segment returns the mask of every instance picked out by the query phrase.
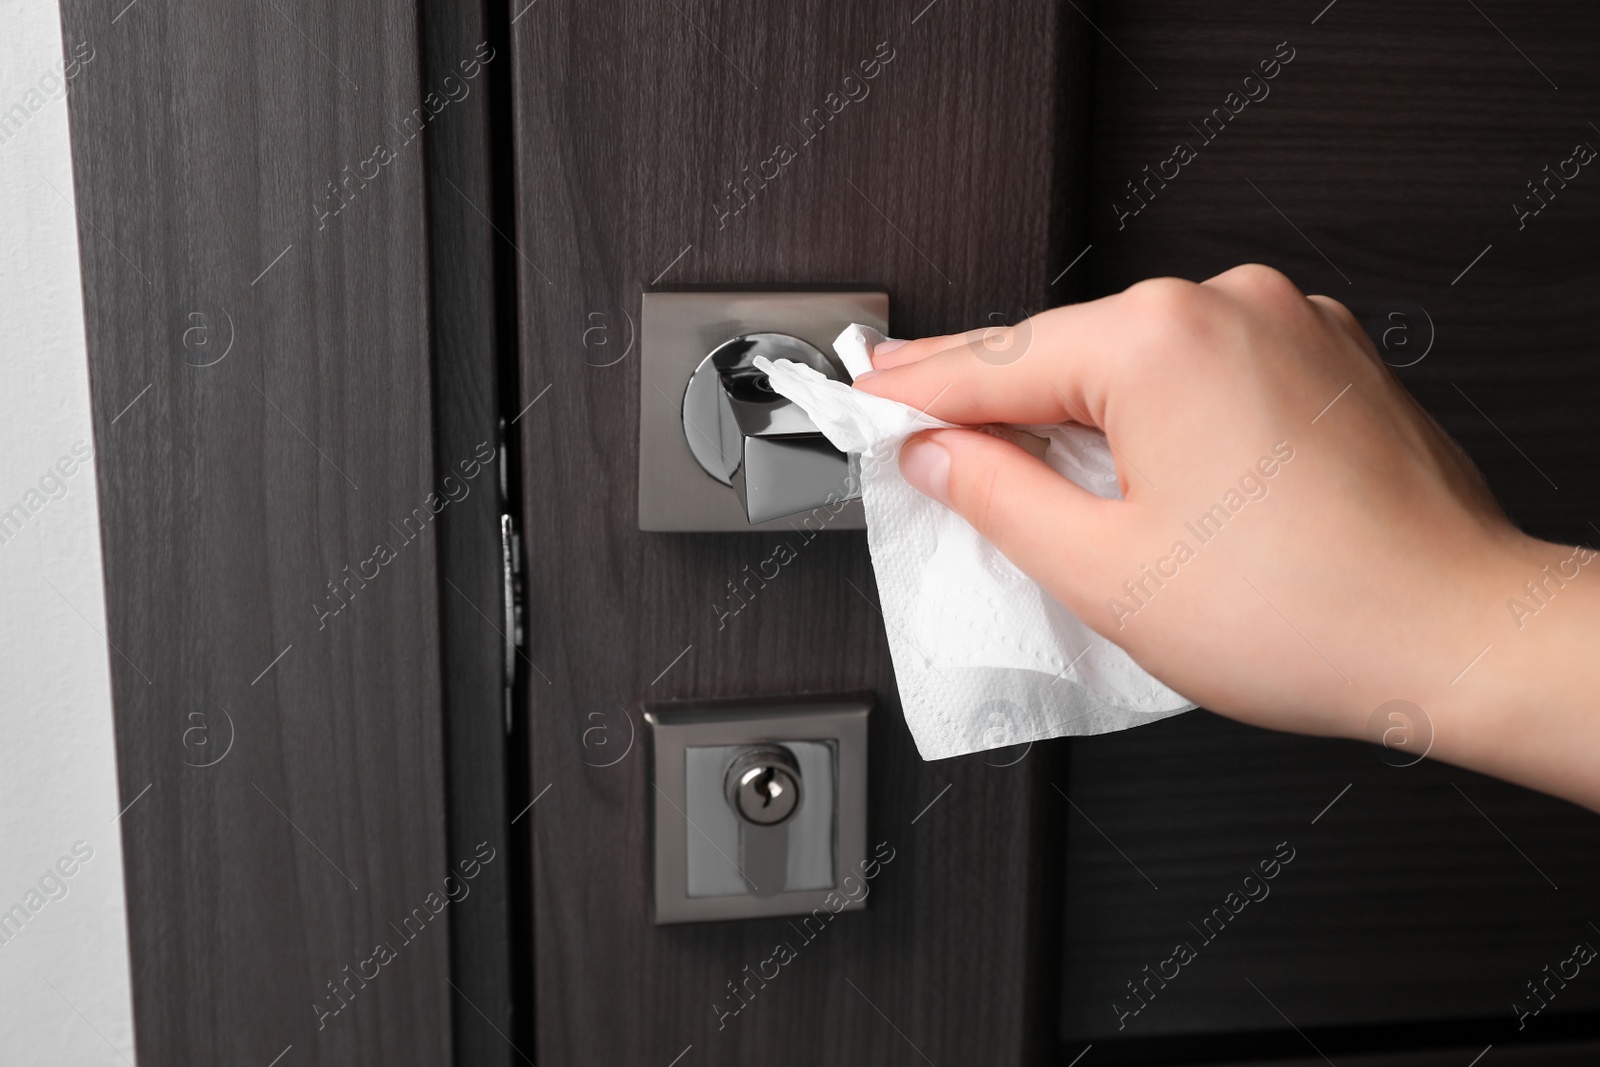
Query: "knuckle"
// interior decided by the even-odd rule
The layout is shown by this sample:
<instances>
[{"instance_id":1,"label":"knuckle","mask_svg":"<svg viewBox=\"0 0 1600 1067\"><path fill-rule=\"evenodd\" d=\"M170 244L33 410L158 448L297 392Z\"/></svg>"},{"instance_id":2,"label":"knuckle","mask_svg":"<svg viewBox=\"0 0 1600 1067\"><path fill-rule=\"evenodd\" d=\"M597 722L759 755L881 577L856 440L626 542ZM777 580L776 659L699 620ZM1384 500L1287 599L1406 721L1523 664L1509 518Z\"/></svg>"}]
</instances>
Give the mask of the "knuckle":
<instances>
[{"instance_id":1,"label":"knuckle","mask_svg":"<svg viewBox=\"0 0 1600 1067\"><path fill-rule=\"evenodd\" d=\"M1307 297L1309 301L1320 306L1331 315L1343 323L1347 324L1358 325L1356 317L1347 305L1336 299L1325 295L1318 294Z\"/></svg>"},{"instance_id":2,"label":"knuckle","mask_svg":"<svg viewBox=\"0 0 1600 1067\"><path fill-rule=\"evenodd\" d=\"M1210 301L1201 286L1177 278L1154 278L1136 284L1125 292L1132 343L1124 350L1125 358L1132 361L1133 369L1157 369L1180 350L1191 347L1210 334Z\"/></svg>"},{"instance_id":3,"label":"knuckle","mask_svg":"<svg viewBox=\"0 0 1600 1067\"><path fill-rule=\"evenodd\" d=\"M1246 263L1233 268L1214 279L1220 287L1245 297L1272 303L1299 302L1305 298L1296 285L1282 272L1270 266L1258 263Z\"/></svg>"},{"instance_id":4,"label":"knuckle","mask_svg":"<svg viewBox=\"0 0 1600 1067\"><path fill-rule=\"evenodd\" d=\"M1136 317L1168 322L1182 319L1197 312L1201 297L1199 286L1182 279L1167 277L1145 279L1126 290L1126 296Z\"/></svg>"}]
</instances>

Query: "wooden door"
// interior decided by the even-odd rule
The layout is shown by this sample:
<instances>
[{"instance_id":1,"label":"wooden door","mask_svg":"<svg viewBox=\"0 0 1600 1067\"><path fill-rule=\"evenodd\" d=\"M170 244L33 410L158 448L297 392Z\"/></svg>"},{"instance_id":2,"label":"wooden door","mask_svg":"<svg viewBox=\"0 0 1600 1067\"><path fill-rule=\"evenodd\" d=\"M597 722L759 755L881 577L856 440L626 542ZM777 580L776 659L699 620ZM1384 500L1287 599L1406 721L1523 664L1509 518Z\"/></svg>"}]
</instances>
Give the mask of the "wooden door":
<instances>
[{"instance_id":1,"label":"wooden door","mask_svg":"<svg viewBox=\"0 0 1600 1067\"><path fill-rule=\"evenodd\" d=\"M1597 917L1599 823L1570 806L1442 766L1391 767L1360 744L1269 735L1197 712L1123 734L932 763L919 759L901 719L863 534L824 532L733 619L718 597L779 535L641 533L636 517L639 405L674 403L639 389L640 296L672 288L849 286L889 293L893 333L908 336L994 323L1163 273L1201 278L1242 260L1266 260L1387 329L1395 306L1425 355L1400 376L1478 461L1517 522L1569 543L1592 537L1596 194L1575 178L1533 209L1525 185L1600 135L1589 56L1600 23L1576 5L1074 3L736 4L542 0L401 9L129 5L118 12L65 0L67 48L91 44L97 60L70 90L116 709L138 1049L147 1062L418 1063L1237 1063L1264 1056L1318 1063L1581 1063L1600 1014L1600 990L1577 982L1521 1029L1509 1006ZM891 852L864 912L845 914L735 1014L726 987L784 936L782 919L656 928L649 918L651 788L637 708L643 700L872 690L869 841ZM1207 944L1195 969L1134 1009L1128 987L1233 888L1235 873L1271 857L1283 867L1272 893ZM238 741L214 767L185 760L183 729L225 708ZM185 358L195 314L235 340L223 361ZM523 563L523 645L507 615L505 558ZM507 454L518 541L503 541L496 464ZM1176 178L1148 179L1178 140L1200 143ZM350 978L392 935L405 941L374 979ZM392 535L405 543L370 579L359 570ZM507 657L520 673L507 736L502 689Z\"/></svg>"},{"instance_id":2,"label":"wooden door","mask_svg":"<svg viewBox=\"0 0 1600 1067\"><path fill-rule=\"evenodd\" d=\"M1480 461L1516 518L1539 535L1587 538L1594 254L1588 194L1563 191L1567 223L1520 230L1506 205L1589 129L1583 51L1599 27L1584 13L1552 3L1530 13L1350 1L1299 5L891 5L526 7L514 25L520 348L524 514L529 549L530 653L548 679L531 686L533 925L538 1055L559 1060L862 1062L1050 1061L1177 1063L1265 1055L1321 1057L1304 1037L1347 1053L1495 1047L1506 1063L1568 1054L1549 1044L1591 1026L1600 991L1573 989L1525 1035L1507 1008L1544 961L1585 934L1600 822L1568 805L1441 766L1390 767L1363 745L1269 735L1199 712L1112 737L1035 746L1024 760L918 761L900 721L860 535L831 534L726 629L708 606L729 575L771 550L764 535L642 535L633 521L637 405L672 401L639 393L637 367L624 357L644 290L682 286L853 284L888 290L895 333L964 329L1165 273L1200 279L1240 261L1265 260L1386 327L1402 306L1414 348L1435 346L1401 376ZM583 731L596 721L626 737L641 699L862 688L884 701L872 731L871 834L904 857L836 937L721 1026L714 1004L742 965L765 955L775 922L654 929L647 918L649 776L642 758L599 769L584 758ZM1135 1012L1128 986L1231 889L1232 876L1266 859L1283 865L1273 897L1209 948L1195 972ZM814 139L794 124L836 90L856 59L892 55ZM1178 140L1200 144L1177 178L1148 179Z\"/></svg>"},{"instance_id":3,"label":"wooden door","mask_svg":"<svg viewBox=\"0 0 1600 1067\"><path fill-rule=\"evenodd\" d=\"M537 3L513 20L520 357L522 487L526 549L532 755L533 948L538 1062L714 1063L1027 1062L1055 1038L1056 928L1060 887L1051 881L1061 811L1049 803L1052 760L1043 751L1006 768L980 758L928 764L918 758L900 716L863 533L822 533L748 609L721 626L714 608L729 579L772 553L777 534L643 534L636 521L638 404L675 405L675 398L640 394L637 346L625 358L645 290L690 286L851 285L888 291L894 328L908 335L946 329L1049 303L1074 217L1056 191L1072 187L1081 160L1063 148L1077 120L1059 85L1089 31L1046 3L869 5L823 0L784 5ZM584 747L586 731L602 727L618 746L639 730L642 699L864 690L879 696L870 736L869 839L893 850L865 912L844 914L738 1016L720 1017L729 982L772 952L782 919L655 928L648 914L650 781L642 747L612 766Z\"/></svg>"},{"instance_id":4,"label":"wooden door","mask_svg":"<svg viewBox=\"0 0 1600 1067\"><path fill-rule=\"evenodd\" d=\"M94 56L70 82L69 99L100 498L121 796L123 837L137 1053L142 1063L439 1064L451 1061L451 929L507 865L491 822L471 837L446 824L441 628L439 530L496 494L492 465L463 491L435 467L433 378L425 140L404 126L425 105L417 13L411 5L67 3L62 9L68 53Z\"/></svg>"},{"instance_id":5,"label":"wooden door","mask_svg":"<svg viewBox=\"0 0 1600 1067\"><path fill-rule=\"evenodd\" d=\"M1559 185L1543 211L1531 190L1583 143L1600 148L1592 49L1600 24L1592 8L1563 4L1303 4L1101 4L1095 76L1089 251L1080 266L1096 296L1157 274L1204 278L1243 261L1273 263L1309 291L1343 300L1379 339L1403 383L1477 462L1513 520L1534 535L1565 543L1595 542L1597 351L1600 183ZM1543 1043L1600 1030L1600 984L1571 983L1521 1026L1512 1005L1538 1006L1527 990L1583 940L1599 945L1600 817L1566 803L1430 761L1398 767L1365 745L1270 734L1200 712L1123 734L1072 743L1069 790L1082 811L1068 822L1062 1034L1067 1043L1171 1055L1207 1034L1210 1047L1319 1059L1292 1023L1326 1053L1435 1045L1455 1048L1463 1065L1494 1043L1483 1064L1531 1062ZM1265 901L1248 906L1220 936L1192 929L1281 841L1296 853ZM1200 958L1142 1008L1126 987L1171 954L1178 939L1194 943ZM1174 178L1144 184L1180 142L1196 149Z\"/></svg>"}]
</instances>

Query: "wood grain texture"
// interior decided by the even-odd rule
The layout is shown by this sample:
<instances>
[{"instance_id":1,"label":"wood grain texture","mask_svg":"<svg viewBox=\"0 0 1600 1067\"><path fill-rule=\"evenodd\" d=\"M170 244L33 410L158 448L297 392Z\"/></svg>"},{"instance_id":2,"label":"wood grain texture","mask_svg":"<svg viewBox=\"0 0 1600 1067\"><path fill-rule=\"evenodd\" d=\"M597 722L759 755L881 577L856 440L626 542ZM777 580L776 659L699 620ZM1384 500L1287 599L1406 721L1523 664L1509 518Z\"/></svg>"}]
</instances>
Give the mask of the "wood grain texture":
<instances>
[{"instance_id":1,"label":"wood grain texture","mask_svg":"<svg viewBox=\"0 0 1600 1067\"><path fill-rule=\"evenodd\" d=\"M1278 265L1306 290L1334 295L1364 317L1396 297L1424 306L1438 333L1432 352L1399 377L1481 466L1512 518L1533 534L1561 541L1594 540L1600 366L1595 357L1600 177L1587 169L1521 230L1511 205L1581 140L1600 148L1592 52L1600 27L1594 8L1570 4L1383 4L1367 0L1296 4L1135 3L1101 6L1098 55L1090 213L1094 249L1083 262L1096 296L1159 273L1201 279L1242 261ZM1393 769L1356 744L1277 736L1199 714L1073 744L1071 793L1098 830L1075 815L1069 825L1063 1030L1070 1049L1115 1038L1284 1028L1283 1015L1302 1028L1478 1017L1505 1025L1495 1058L1518 1040L1510 1003L1578 940L1598 938L1592 904L1600 885L1600 818L1560 802L1437 764ZM1165 956L1281 840L1299 850L1267 900L1250 908L1122 1030L1110 1002ZM1296 51L1261 102L1251 103L1209 144L1192 128L1284 40ZM1198 156L1130 218L1126 181L1140 180L1182 140L1198 146ZM1600 982L1573 982L1529 1031L1559 1015L1600 1009ZM1313 825L1313 818L1349 784L1349 792Z\"/></svg>"},{"instance_id":2,"label":"wood grain texture","mask_svg":"<svg viewBox=\"0 0 1600 1067\"><path fill-rule=\"evenodd\" d=\"M71 85L70 110L96 435L121 790L136 1033L142 1064L257 1063L313 1064L435 1065L449 1060L448 906L433 915L428 894L445 892L446 857L434 531L426 520L408 537L397 529L434 491L422 150L397 129L421 102L415 11L408 5L138 3L127 7L66 0L66 38L93 47L96 58ZM186 734L201 714L218 749L230 718L235 736L226 759L202 769ZM315 1004L360 964L371 980L350 979L347 1005L319 1023ZM376 944L390 943L396 957L370 974ZM342 602L327 587L361 570ZM409 938L398 930L418 907L426 910ZM372 573L379 542L398 554ZM393 149L390 162L369 164L380 141Z\"/></svg>"},{"instance_id":3,"label":"wood grain texture","mask_svg":"<svg viewBox=\"0 0 1600 1067\"><path fill-rule=\"evenodd\" d=\"M1489 1050L1480 1045L1454 1045L1436 1051L1341 1055L1337 1062L1343 1067L1459 1067L1472 1064L1474 1057L1483 1055ZM1595 1062L1600 1055L1600 1045L1585 1041L1580 1044L1563 1044L1544 1047L1534 1045L1509 1049L1502 1045L1494 1045L1493 1062L1508 1067L1568 1067ZM1218 1063L1216 1067L1324 1067L1327 1060L1314 1054L1291 1058L1253 1059Z\"/></svg>"},{"instance_id":4,"label":"wood grain texture","mask_svg":"<svg viewBox=\"0 0 1600 1067\"><path fill-rule=\"evenodd\" d=\"M1049 875L1036 842L1058 813L1045 746L1010 768L975 759L923 763L901 720L863 535L649 535L636 530L637 404L676 404L674 397L639 396L637 352L624 358L647 286L855 284L889 291L892 326L906 335L956 329L1043 305L1063 261L1050 243L1055 217L1057 91L1063 30L1055 4L1017 0L977 8L949 3L870 6L810 0L795 5L539 4L515 21L523 404L547 391L521 424L529 566L530 654L551 682L532 685L534 791L547 790L531 815L539 1063L668 1063L691 1047L683 1063L1023 1063L1054 1030L1053 980L1034 981L1057 942L1034 939L1060 899L1036 890ZM736 1015L719 1022L714 1006L792 930L781 920L653 928L647 910L651 789L641 740L626 760L600 767L640 729L640 700L865 689L880 696L871 729L870 841L890 843L896 856L874 883L869 911L842 915ZM718 624L729 584L770 556L779 540L793 541L798 556L747 607ZM797 127L867 59L894 54L857 98L808 137ZM731 185L760 169L767 177L735 212ZM794 157L771 165L781 141Z\"/></svg>"}]
</instances>

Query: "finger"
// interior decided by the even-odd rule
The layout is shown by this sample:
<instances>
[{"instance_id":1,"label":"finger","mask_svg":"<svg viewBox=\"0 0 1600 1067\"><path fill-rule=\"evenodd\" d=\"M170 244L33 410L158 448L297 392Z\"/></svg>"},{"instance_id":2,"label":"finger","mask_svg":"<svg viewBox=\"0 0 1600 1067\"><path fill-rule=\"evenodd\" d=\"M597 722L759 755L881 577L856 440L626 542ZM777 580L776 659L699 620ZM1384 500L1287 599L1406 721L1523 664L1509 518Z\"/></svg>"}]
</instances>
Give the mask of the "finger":
<instances>
[{"instance_id":1,"label":"finger","mask_svg":"<svg viewBox=\"0 0 1600 1067\"><path fill-rule=\"evenodd\" d=\"M930 336L908 341L890 340L876 346L871 357L874 368L880 370L918 361L936 353L965 345L975 341L980 341L995 328L982 328L957 334Z\"/></svg>"},{"instance_id":2,"label":"finger","mask_svg":"<svg viewBox=\"0 0 1600 1067\"><path fill-rule=\"evenodd\" d=\"M989 434L970 430L937 430L911 437L901 448L900 469L906 480L921 492L953 509L1016 565L1059 595L1070 594L1074 574L1086 579L1095 568L1082 565L1097 558L1117 522L1119 508L1128 507L1122 500L1105 500L1072 483L1023 449Z\"/></svg>"},{"instance_id":3,"label":"finger","mask_svg":"<svg viewBox=\"0 0 1600 1067\"><path fill-rule=\"evenodd\" d=\"M1060 308L1035 316L1010 329L1004 337L985 331L940 340L957 342L922 354L920 358L878 371L857 381L857 388L904 403L939 419L958 424L1079 422L1097 426L1106 357L1126 342L1108 329L1109 307L1103 300Z\"/></svg>"}]
</instances>

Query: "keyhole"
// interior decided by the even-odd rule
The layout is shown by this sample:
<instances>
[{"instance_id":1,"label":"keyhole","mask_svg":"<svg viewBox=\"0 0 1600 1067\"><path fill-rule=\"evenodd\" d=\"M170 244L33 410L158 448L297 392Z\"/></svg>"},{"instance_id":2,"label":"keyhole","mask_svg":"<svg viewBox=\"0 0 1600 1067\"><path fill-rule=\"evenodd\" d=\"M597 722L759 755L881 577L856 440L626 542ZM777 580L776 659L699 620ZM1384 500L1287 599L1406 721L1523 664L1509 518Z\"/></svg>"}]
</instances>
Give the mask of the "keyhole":
<instances>
[{"instance_id":1,"label":"keyhole","mask_svg":"<svg viewBox=\"0 0 1600 1067\"><path fill-rule=\"evenodd\" d=\"M797 810L802 798L802 788L797 767L787 752L774 746L748 749L730 766L726 779L725 790L728 802L742 818L759 826L774 826L785 821Z\"/></svg>"},{"instance_id":2,"label":"keyhole","mask_svg":"<svg viewBox=\"0 0 1600 1067\"><path fill-rule=\"evenodd\" d=\"M772 768L765 768L760 773L757 788L763 800L763 808L770 807L774 800L781 796L783 792L783 786L777 779L776 771Z\"/></svg>"},{"instance_id":3,"label":"keyhole","mask_svg":"<svg viewBox=\"0 0 1600 1067\"><path fill-rule=\"evenodd\" d=\"M783 784L778 780L776 768L768 766L752 770L745 776L744 783L761 801L761 808L766 809L783 794Z\"/></svg>"}]
</instances>

